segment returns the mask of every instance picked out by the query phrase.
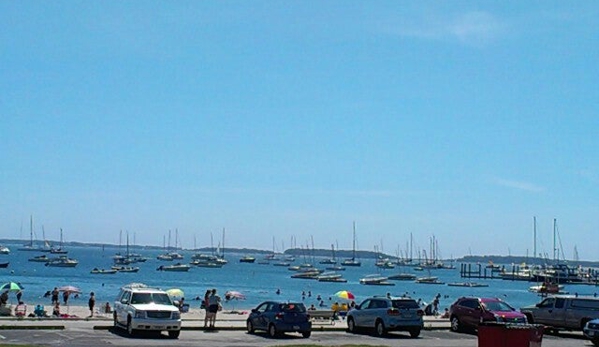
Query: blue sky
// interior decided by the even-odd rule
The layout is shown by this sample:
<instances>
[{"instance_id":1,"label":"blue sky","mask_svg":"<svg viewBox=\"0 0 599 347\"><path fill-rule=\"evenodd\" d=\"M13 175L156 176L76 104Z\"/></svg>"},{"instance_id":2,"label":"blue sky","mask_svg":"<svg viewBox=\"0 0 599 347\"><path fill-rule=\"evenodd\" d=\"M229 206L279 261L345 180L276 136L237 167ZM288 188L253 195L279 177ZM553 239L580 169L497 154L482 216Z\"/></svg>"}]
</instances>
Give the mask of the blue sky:
<instances>
[{"instance_id":1,"label":"blue sky","mask_svg":"<svg viewBox=\"0 0 599 347\"><path fill-rule=\"evenodd\" d=\"M387 254L405 248L412 232L417 249L428 248L430 236L436 235L442 257L470 254L532 254L533 215L537 217L538 251L552 255L553 218L556 222L566 258L572 258L575 245L581 259L597 259L594 243L599 217L599 119L597 115L599 95L599 4L594 1L375 1L138 1L116 2L68 1L16 1L0 3L0 238L28 237L29 216L33 214L35 234L57 239L61 227L67 240L118 243L120 229L135 235L137 244L161 245L169 230L177 229L183 247L209 246L211 232L217 240L225 227L227 246L272 249L273 236L278 249L295 237L299 246L313 242L317 248L351 248L352 221L356 222L359 249L370 250L382 244Z\"/></svg>"}]
</instances>

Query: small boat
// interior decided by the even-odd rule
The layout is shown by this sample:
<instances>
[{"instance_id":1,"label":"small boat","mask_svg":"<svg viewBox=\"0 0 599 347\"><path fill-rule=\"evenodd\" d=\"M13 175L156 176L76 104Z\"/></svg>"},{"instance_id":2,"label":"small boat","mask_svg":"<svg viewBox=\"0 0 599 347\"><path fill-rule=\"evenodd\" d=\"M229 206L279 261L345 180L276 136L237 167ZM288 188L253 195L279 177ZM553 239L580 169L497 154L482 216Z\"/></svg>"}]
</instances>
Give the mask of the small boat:
<instances>
[{"instance_id":1,"label":"small boat","mask_svg":"<svg viewBox=\"0 0 599 347\"><path fill-rule=\"evenodd\" d=\"M0 246L0 254L8 255L10 253L10 249L8 247L1 245Z\"/></svg>"},{"instance_id":2,"label":"small boat","mask_svg":"<svg viewBox=\"0 0 599 347\"><path fill-rule=\"evenodd\" d=\"M139 271L139 267L123 266L112 266L111 269L115 270L118 272L131 273L135 273Z\"/></svg>"},{"instance_id":3,"label":"small boat","mask_svg":"<svg viewBox=\"0 0 599 347\"><path fill-rule=\"evenodd\" d=\"M79 262L75 259L69 258L66 256L60 256L57 258L52 258L44 265L51 267L75 267L77 266Z\"/></svg>"},{"instance_id":4,"label":"small boat","mask_svg":"<svg viewBox=\"0 0 599 347\"><path fill-rule=\"evenodd\" d=\"M334 265L332 266L324 268L328 271L345 271L346 269L345 267L338 265Z\"/></svg>"},{"instance_id":5,"label":"small boat","mask_svg":"<svg viewBox=\"0 0 599 347\"><path fill-rule=\"evenodd\" d=\"M89 272L92 274L116 274L117 272L117 270L113 269L102 269L94 268Z\"/></svg>"},{"instance_id":6,"label":"small boat","mask_svg":"<svg viewBox=\"0 0 599 347\"><path fill-rule=\"evenodd\" d=\"M9 262L4 262L6 263L0 263L0 268L7 268L9 266Z\"/></svg>"},{"instance_id":7,"label":"small boat","mask_svg":"<svg viewBox=\"0 0 599 347\"><path fill-rule=\"evenodd\" d=\"M532 292L543 294L566 294L568 293L563 290L564 286L559 284L553 283L541 283L543 284L529 287L529 291Z\"/></svg>"},{"instance_id":8,"label":"small boat","mask_svg":"<svg viewBox=\"0 0 599 347\"><path fill-rule=\"evenodd\" d=\"M241 263L254 263L256 259L257 258L250 256L245 256L239 259L240 264Z\"/></svg>"},{"instance_id":9,"label":"small boat","mask_svg":"<svg viewBox=\"0 0 599 347\"><path fill-rule=\"evenodd\" d=\"M178 263L177 264L171 265L162 265L156 269L159 271L163 271L180 272L184 272L189 271L190 267L190 265Z\"/></svg>"},{"instance_id":10,"label":"small boat","mask_svg":"<svg viewBox=\"0 0 599 347\"><path fill-rule=\"evenodd\" d=\"M290 262L280 261L278 262L273 263L273 266L285 267L289 267L291 264Z\"/></svg>"},{"instance_id":11,"label":"small boat","mask_svg":"<svg viewBox=\"0 0 599 347\"><path fill-rule=\"evenodd\" d=\"M302 279L317 279L321 272L319 270L315 269L314 270L310 270L298 272L297 273L292 275L291 278Z\"/></svg>"},{"instance_id":12,"label":"small boat","mask_svg":"<svg viewBox=\"0 0 599 347\"><path fill-rule=\"evenodd\" d=\"M333 272L326 272L319 275L318 275L316 279L320 282L327 282L346 283L348 279L344 279L341 274L340 274Z\"/></svg>"},{"instance_id":13,"label":"small boat","mask_svg":"<svg viewBox=\"0 0 599 347\"><path fill-rule=\"evenodd\" d=\"M198 267L211 268L219 268L223 267L223 264L215 261L207 260L201 260L197 259L190 262L190 265Z\"/></svg>"},{"instance_id":14,"label":"small boat","mask_svg":"<svg viewBox=\"0 0 599 347\"><path fill-rule=\"evenodd\" d=\"M445 284L445 282L439 281L437 277L433 276L428 276L430 277L423 277L417 278L415 282L421 284Z\"/></svg>"},{"instance_id":15,"label":"small boat","mask_svg":"<svg viewBox=\"0 0 599 347\"><path fill-rule=\"evenodd\" d=\"M388 276L388 279L391 280L414 280L416 279L416 275L408 273L401 273L397 274Z\"/></svg>"},{"instance_id":16,"label":"small boat","mask_svg":"<svg viewBox=\"0 0 599 347\"><path fill-rule=\"evenodd\" d=\"M41 262L46 263L50 261L51 260L48 256L44 254L44 255L35 256L31 258L28 259L28 261L33 262Z\"/></svg>"},{"instance_id":17,"label":"small boat","mask_svg":"<svg viewBox=\"0 0 599 347\"><path fill-rule=\"evenodd\" d=\"M488 284L473 282L454 282L450 283L447 283L447 286L460 287L486 287L490 286Z\"/></svg>"},{"instance_id":18,"label":"small boat","mask_svg":"<svg viewBox=\"0 0 599 347\"><path fill-rule=\"evenodd\" d=\"M367 285L391 286L395 286L395 283L389 282L387 277L376 274L372 275L367 275L366 277L362 278L359 280L360 284Z\"/></svg>"}]
</instances>

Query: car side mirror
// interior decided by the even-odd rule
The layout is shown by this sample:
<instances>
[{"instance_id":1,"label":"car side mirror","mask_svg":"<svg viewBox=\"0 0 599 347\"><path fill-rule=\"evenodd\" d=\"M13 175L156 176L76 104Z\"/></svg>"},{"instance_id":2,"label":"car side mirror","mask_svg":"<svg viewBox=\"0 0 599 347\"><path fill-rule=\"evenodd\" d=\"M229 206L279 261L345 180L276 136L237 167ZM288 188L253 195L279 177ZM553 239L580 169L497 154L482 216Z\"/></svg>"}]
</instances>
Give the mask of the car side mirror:
<instances>
[{"instance_id":1,"label":"car side mirror","mask_svg":"<svg viewBox=\"0 0 599 347\"><path fill-rule=\"evenodd\" d=\"M360 310L361 308L361 306L360 305L356 305L355 308L356 310Z\"/></svg>"},{"instance_id":2,"label":"car side mirror","mask_svg":"<svg viewBox=\"0 0 599 347\"><path fill-rule=\"evenodd\" d=\"M254 308L254 309L251 310L252 313L258 313L258 310Z\"/></svg>"},{"instance_id":3,"label":"car side mirror","mask_svg":"<svg viewBox=\"0 0 599 347\"><path fill-rule=\"evenodd\" d=\"M178 300L174 300L173 303L174 306L179 306L180 302Z\"/></svg>"},{"instance_id":4,"label":"car side mirror","mask_svg":"<svg viewBox=\"0 0 599 347\"><path fill-rule=\"evenodd\" d=\"M537 303L535 306L535 307L540 308L541 307L541 303Z\"/></svg>"}]
</instances>

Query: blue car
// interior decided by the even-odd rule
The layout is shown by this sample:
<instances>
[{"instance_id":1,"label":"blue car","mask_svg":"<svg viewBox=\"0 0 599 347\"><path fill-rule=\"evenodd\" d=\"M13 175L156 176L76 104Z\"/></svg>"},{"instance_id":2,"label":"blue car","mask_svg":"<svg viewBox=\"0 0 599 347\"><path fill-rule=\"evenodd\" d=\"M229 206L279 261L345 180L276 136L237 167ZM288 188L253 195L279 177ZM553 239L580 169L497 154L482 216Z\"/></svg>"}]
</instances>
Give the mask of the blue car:
<instances>
[{"instance_id":1,"label":"blue car","mask_svg":"<svg viewBox=\"0 0 599 347\"><path fill-rule=\"evenodd\" d=\"M583 329L583 332L586 337L590 339L595 346L599 346L599 319L593 319L586 323L586 324Z\"/></svg>"},{"instance_id":2,"label":"blue car","mask_svg":"<svg viewBox=\"0 0 599 347\"><path fill-rule=\"evenodd\" d=\"M303 303L278 302L272 301L267 301L262 303L252 310L246 323L248 333L253 333L257 330L262 330L267 332L270 337L276 337L286 332L300 332L304 338L310 337L312 324L308 313Z\"/></svg>"}]
</instances>

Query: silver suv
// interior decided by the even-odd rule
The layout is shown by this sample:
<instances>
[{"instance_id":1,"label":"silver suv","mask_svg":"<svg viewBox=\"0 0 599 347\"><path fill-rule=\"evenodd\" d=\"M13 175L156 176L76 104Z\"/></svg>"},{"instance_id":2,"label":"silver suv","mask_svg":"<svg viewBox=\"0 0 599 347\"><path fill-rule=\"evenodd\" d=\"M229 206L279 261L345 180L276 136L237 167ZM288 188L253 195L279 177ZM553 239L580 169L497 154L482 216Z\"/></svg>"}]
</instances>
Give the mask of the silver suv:
<instances>
[{"instance_id":1,"label":"silver suv","mask_svg":"<svg viewBox=\"0 0 599 347\"><path fill-rule=\"evenodd\" d=\"M374 328L374 331L377 336L383 336L390 331L408 331L411 337L415 338L419 336L423 325L423 317L424 313L417 302L411 298L397 297L380 297L376 296L367 299L347 313L348 332L354 333L361 328Z\"/></svg>"},{"instance_id":2,"label":"silver suv","mask_svg":"<svg viewBox=\"0 0 599 347\"><path fill-rule=\"evenodd\" d=\"M114 305L113 319L115 327L125 328L129 335L133 335L136 331L168 331L169 338L178 338L180 333L181 325L181 317L179 309L174 305L169 296L165 291L155 288L151 288L142 284L130 284L121 288Z\"/></svg>"}]
</instances>

